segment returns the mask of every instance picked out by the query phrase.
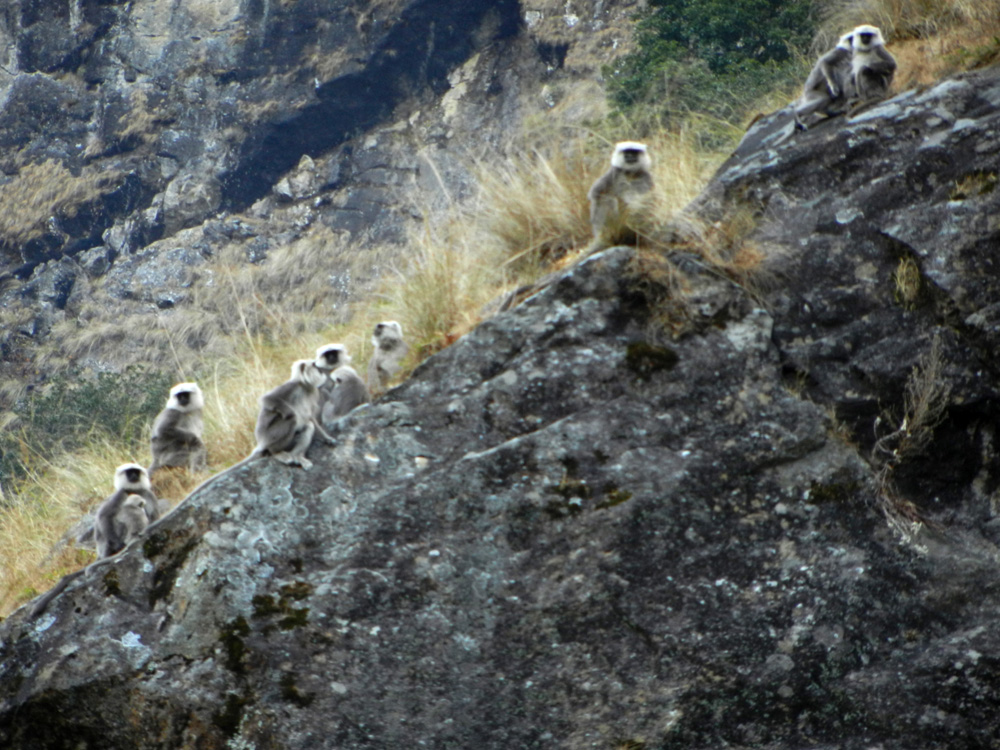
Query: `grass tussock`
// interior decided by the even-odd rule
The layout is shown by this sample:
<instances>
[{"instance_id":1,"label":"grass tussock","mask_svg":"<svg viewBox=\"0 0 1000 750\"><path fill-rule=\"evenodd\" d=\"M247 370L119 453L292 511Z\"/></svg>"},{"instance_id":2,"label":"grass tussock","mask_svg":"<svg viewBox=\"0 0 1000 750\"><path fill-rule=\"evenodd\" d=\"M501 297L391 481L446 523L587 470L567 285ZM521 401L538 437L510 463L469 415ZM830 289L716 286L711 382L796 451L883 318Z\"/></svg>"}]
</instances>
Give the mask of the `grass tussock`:
<instances>
[{"instance_id":1,"label":"grass tussock","mask_svg":"<svg viewBox=\"0 0 1000 750\"><path fill-rule=\"evenodd\" d=\"M0 242L13 246L22 244L43 234L52 217L74 218L81 206L94 200L113 186L119 177L115 174L105 174L94 168L86 168L76 175L58 160L50 159L45 161L24 165L11 180L0 187L0 203L6 210L0 211Z\"/></svg>"},{"instance_id":2,"label":"grass tussock","mask_svg":"<svg viewBox=\"0 0 1000 750\"><path fill-rule=\"evenodd\" d=\"M987 65L1000 61L1000 0L848 0L827 6L814 48L816 55L833 46L840 35L860 24L873 24L881 29L899 65L894 82L894 90L899 91L919 85L931 84L946 75Z\"/></svg>"}]
</instances>

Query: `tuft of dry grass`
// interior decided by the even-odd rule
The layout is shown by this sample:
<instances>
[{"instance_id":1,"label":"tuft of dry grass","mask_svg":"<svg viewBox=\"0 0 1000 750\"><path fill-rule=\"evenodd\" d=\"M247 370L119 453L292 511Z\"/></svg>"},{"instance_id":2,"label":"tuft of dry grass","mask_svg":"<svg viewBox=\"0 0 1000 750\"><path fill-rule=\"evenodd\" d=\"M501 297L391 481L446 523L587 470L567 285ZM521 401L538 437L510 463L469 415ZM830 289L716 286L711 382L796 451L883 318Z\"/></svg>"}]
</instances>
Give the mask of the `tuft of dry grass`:
<instances>
[{"instance_id":1,"label":"tuft of dry grass","mask_svg":"<svg viewBox=\"0 0 1000 750\"><path fill-rule=\"evenodd\" d=\"M54 217L73 218L82 205L92 201L108 190L118 179L118 174L106 174L94 168L86 168L77 176L58 160L50 159L45 161L26 165L8 182L0 187L0 205L6 210L0 211L0 241L10 245L18 245L43 234L48 222Z\"/></svg>"},{"instance_id":2,"label":"tuft of dry grass","mask_svg":"<svg viewBox=\"0 0 1000 750\"><path fill-rule=\"evenodd\" d=\"M872 462L877 468L876 481L879 493L878 503L889 525L904 541L912 543L924 524L923 518L915 504L903 496L896 486L895 474L903 464L917 460L924 456L933 437L934 430L944 421L951 394L951 387L944 375L945 362L940 338L935 337L928 352L923 355L908 377L904 388L903 401L903 415L899 417L887 412L876 421L876 428L889 429L876 441L871 454Z\"/></svg>"},{"instance_id":3,"label":"tuft of dry grass","mask_svg":"<svg viewBox=\"0 0 1000 750\"><path fill-rule=\"evenodd\" d=\"M893 280L895 288L895 298L906 310L913 310L916 306L922 287L922 281L919 268L911 256L902 257L893 274Z\"/></svg>"},{"instance_id":4,"label":"tuft of dry grass","mask_svg":"<svg viewBox=\"0 0 1000 750\"><path fill-rule=\"evenodd\" d=\"M847 30L862 24L871 24L879 27L888 40L925 39L940 35L949 30L959 28L971 35L994 33L1000 24L1000 0L841 0L826 5L821 24L825 43L831 43Z\"/></svg>"}]
</instances>

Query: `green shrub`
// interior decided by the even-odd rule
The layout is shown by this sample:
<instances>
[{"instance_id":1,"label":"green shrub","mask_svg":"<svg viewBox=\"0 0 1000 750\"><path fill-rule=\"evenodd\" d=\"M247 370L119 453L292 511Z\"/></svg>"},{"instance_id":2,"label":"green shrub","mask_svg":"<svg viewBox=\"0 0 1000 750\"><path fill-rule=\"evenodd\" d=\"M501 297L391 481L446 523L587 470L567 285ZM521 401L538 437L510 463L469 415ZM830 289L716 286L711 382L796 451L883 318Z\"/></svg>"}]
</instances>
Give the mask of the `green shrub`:
<instances>
[{"instance_id":1,"label":"green shrub","mask_svg":"<svg viewBox=\"0 0 1000 750\"><path fill-rule=\"evenodd\" d=\"M804 71L800 50L806 49L816 30L811 14L811 0L754 0L736 3L729 0L652 0L638 18L638 49L604 69L613 104L624 111L639 106L651 106L667 117L693 112L711 115L732 122L742 119L752 103L776 89L801 80Z\"/></svg>"},{"instance_id":2,"label":"green shrub","mask_svg":"<svg viewBox=\"0 0 1000 750\"><path fill-rule=\"evenodd\" d=\"M0 486L9 486L12 480L25 476L36 455L45 458L61 452L70 452L95 439L111 440L131 453L139 449L147 427L162 408L173 381L169 374L133 365L121 373L101 373L91 377L84 377L78 372L59 375L15 407L17 422L0 436ZM126 454L121 461L132 460Z\"/></svg>"}]
</instances>

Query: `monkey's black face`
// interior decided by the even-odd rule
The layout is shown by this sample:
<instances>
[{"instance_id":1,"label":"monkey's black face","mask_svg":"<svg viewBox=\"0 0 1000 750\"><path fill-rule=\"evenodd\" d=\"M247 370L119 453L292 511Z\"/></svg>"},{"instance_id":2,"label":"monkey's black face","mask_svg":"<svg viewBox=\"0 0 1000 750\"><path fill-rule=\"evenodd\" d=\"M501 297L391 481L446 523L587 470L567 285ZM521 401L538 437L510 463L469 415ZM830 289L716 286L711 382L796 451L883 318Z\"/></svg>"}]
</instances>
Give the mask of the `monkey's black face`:
<instances>
[{"instance_id":1,"label":"monkey's black face","mask_svg":"<svg viewBox=\"0 0 1000 750\"><path fill-rule=\"evenodd\" d=\"M375 326L374 333L375 336L379 336L384 330L385 329L385 325L381 323L380 323Z\"/></svg>"},{"instance_id":2,"label":"monkey's black face","mask_svg":"<svg viewBox=\"0 0 1000 750\"><path fill-rule=\"evenodd\" d=\"M642 152L637 149L626 149L621 152L626 164L638 164Z\"/></svg>"},{"instance_id":3,"label":"monkey's black face","mask_svg":"<svg viewBox=\"0 0 1000 750\"><path fill-rule=\"evenodd\" d=\"M874 38L874 34L870 32L861 32L857 35L862 45L866 47L870 45Z\"/></svg>"},{"instance_id":4,"label":"monkey's black face","mask_svg":"<svg viewBox=\"0 0 1000 750\"><path fill-rule=\"evenodd\" d=\"M328 365L332 366L337 364L340 358L340 350L328 350L322 355L324 360Z\"/></svg>"},{"instance_id":5,"label":"monkey's black face","mask_svg":"<svg viewBox=\"0 0 1000 750\"><path fill-rule=\"evenodd\" d=\"M140 481L141 471L135 468L125 469L126 478L130 484L135 484Z\"/></svg>"},{"instance_id":6,"label":"monkey's black face","mask_svg":"<svg viewBox=\"0 0 1000 750\"><path fill-rule=\"evenodd\" d=\"M191 393L186 391L182 391L175 394L178 404L185 407L189 405L191 400Z\"/></svg>"}]
</instances>

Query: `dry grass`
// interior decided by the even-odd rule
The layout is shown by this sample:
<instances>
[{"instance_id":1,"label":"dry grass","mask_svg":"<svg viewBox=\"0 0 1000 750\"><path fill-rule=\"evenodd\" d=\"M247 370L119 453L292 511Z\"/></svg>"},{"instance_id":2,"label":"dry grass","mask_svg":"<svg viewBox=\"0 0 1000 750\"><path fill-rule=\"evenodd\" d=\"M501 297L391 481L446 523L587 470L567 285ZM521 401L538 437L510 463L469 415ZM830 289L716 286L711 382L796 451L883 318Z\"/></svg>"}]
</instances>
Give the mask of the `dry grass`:
<instances>
[{"instance_id":1,"label":"dry grass","mask_svg":"<svg viewBox=\"0 0 1000 750\"><path fill-rule=\"evenodd\" d=\"M893 87L898 91L935 82L946 75L990 64L1000 60L1000 0L846 0L828 6L815 44L816 52L830 48L840 35L860 24L874 24L882 30L899 65Z\"/></svg>"},{"instance_id":2,"label":"dry grass","mask_svg":"<svg viewBox=\"0 0 1000 750\"><path fill-rule=\"evenodd\" d=\"M54 217L73 218L82 205L92 201L111 187L119 179L117 174L105 174L96 169L85 168L79 175L75 175L59 161L51 159L22 167L16 176L0 188L0 241L10 245L18 245L43 234L49 221Z\"/></svg>"},{"instance_id":3,"label":"dry grass","mask_svg":"<svg viewBox=\"0 0 1000 750\"><path fill-rule=\"evenodd\" d=\"M922 287L922 281L919 267L910 256L901 258L893 275L893 279L895 290L895 298L906 310L913 310L916 306Z\"/></svg>"},{"instance_id":4,"label":"dry grass","mask_svg":"<svg viewBox=\"0 0 1000 750\"><path fill-rule=\"evenodd\" d=\"M842 0L827 5L823 17L824 44L830 43L847 30L862 24L872 24L879 27L888 40L923 39L939 36L952 29L961 29L967 36L994 33L1000 25L1000 0Z\"/></svg>"},{"instance_id":5,"label":"dry grass","mask_svg":"<svg viewBox=\"0 0 1000 750\"><path fill-rule=\"evenodd\" d=\"M951 393L950 385L944 376L945 363L940 339L935 337L929 350L912 370L906 382L903 397L903 415L899 417L887 412L876 421L876 428L889 428L876 442L872 450L872 462L877 468L876 480L879 491L879 504L889 524L904 541L912 542L924 524L923 518L915 505L901 494L896 485L895 474L902 465L925 457L935 429L945 419Z\"/></svg>"}]
</instances>

